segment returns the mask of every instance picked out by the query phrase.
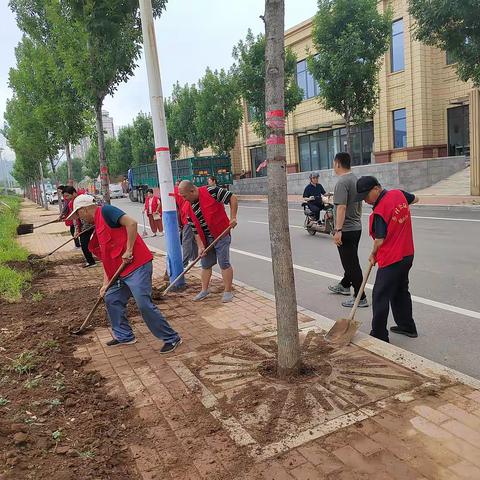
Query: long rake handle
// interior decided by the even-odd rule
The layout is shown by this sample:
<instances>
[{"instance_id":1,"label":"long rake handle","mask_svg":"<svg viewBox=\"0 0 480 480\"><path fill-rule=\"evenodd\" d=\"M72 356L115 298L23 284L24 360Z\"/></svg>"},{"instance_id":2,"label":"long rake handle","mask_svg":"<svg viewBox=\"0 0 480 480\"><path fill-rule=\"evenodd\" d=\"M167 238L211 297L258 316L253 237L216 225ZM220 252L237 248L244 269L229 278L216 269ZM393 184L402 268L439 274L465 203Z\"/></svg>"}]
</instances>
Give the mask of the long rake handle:
<instances>
[{"instance_id":1,"label":"long rake handle","mask_svg":"<svg viewBox=\"0 0 480 480\"><path fill-rule=\"evenodd\" d=\"M48 222L40 225L38 226L34 226L33 228L35 229L43 227L50 224L54 223L58 221L56 217L55 219Z\"/></svg>"},{"instance_id":2,"label":"long rake handle","mask_svg":"<svg viewBox=\"0 0 480 480\"><path fill-rule=\"evenodd\" d=\"M189 271L201 260L202 256L205 256L218 242L222 238L233 228L230 226L222 232L204 251L202 255L198 255L196 259L185 269L184 269L182 273L175 278L166 289L162 292L161 296L166 295L181 278Z\"/></svg>"},{"instance_id":3,"label":"long rake handle","mask_svg":"<svg viewBox=\"0 0 480 480\"><path fill-rule=\"evenodd\" d=\"M81 332L85 327L91 319L101 302L104 298L104 296L99 296L99 297L82 324L75 332ZM126 267L128 264L124 262L122 263L113 276L110 280L105 290L105 295L108 290L118 279L121 273Z\"/></svg>"},{"instance_id":4,"label":"long rake handle","mask_svg":"<svg viewBox=\"0 0 480 480\"><path fill-rule=\"evenodd\" d=\"M93 229L94 227L95 226L91 226L78 234L72 237L64 243L43 257L43 258L47 257L51 255L66 245L73 240L77 239L78 238L84 233Z\"/></svg>"},{"instance_id":5,"label":"long rake handle","mask_svg":"<svg viewBox=\"0 0 480 480\"><path fill-rule=\"evenodd\" d=\"M353 320L357 309L360 302L370 275L373 267L373 266L369 261L369 265L365 274L364 274L362 283L357 295L353 306L349 316L348 319L349 321Z\"/></svg>"}]
</instances>

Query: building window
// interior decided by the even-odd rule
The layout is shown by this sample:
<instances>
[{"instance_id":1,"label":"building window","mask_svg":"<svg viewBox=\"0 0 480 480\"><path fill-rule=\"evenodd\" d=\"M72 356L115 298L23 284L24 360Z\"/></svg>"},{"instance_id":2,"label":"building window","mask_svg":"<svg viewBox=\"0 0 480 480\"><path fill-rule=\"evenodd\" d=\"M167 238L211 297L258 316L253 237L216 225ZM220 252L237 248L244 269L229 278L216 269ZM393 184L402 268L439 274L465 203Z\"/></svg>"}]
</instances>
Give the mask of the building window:
<instances>
[{"instance_id":1,"label":"building window","mask_svg":"<svg viewBox=\"0 0 480 480\"><path fill-rule=\"evenodd\" d=\"M393 119L394 141L394 148L403 148L407 147L407 130L406 109L401 109L393 111Z\"/></svg>"},{"instance_id":2,"label":"building window","mask_svg":"<svg viewBox=\"0 0 480 480\"><path fill-rule=\"evenodd\" d=\"M258 147L250 149L250 153L252 169L252 177L263 177L267 175L267 167L263 168L257 173L257 169L266 159L266 147Z\"/></svg>"},{"instance_id":3,"label":"building window","mask_svg":"<svg viewBox=\"0 0 480 480\"><path fill-rule=\"evenodd\" d=\"M469 111L469 105L462 105L462 106L451 108L447 110L448 126L448 152L449 156L459 156L468 155L470 150Z\"/></svg>"},{"instance_id":4,"label":"building window","mask_svg":"<svg viewBox=\"0 0 480 480\"><path fill-rule=\"evenodd\" d=\"M297 85L302 89L303 93L303 99L306 100L314 97L319 94L319 88L317 83L308 69L306 60L302 60L297 63Z\"/></svg>"},{"instance_id":5,"label":"building window","mask_svg":"<svg viewBox=\"0 0 480 480\"><path fill-rule=\"evenodd\" d=\"M305 171L328 169L332 168L333 160L336 154L341 151L345 151L347 142L346 129L342 128L314 134L299 137L298 142L299 148L300 170ZM373 131L373 122L368 122L362 125L353 126L351 130L352 144L352 165L363 165L371 163L374 136Z\"/></svg>"},{"instance_id":6,"label":"building window","mask_svg":"<svg viewBox=\"0 0 480 480\"><path fill-rule=\"evenodd\" d=\"M392 27L391 59L391 71L396 72L404 70L405 66L404 51L404 37L403 18L393 22Z\"/></svg>"},{"instance_id":7,"label":"building window","mask_svg":"<svg viewBox=\"0 0 480 480\"><path fill-rule=\"evenodd\" d=\"M453 57L451 53L452 52L447 51L446 54L446 63L447 65L451 65L456 63L456 61Z\"/></svg>"}]
</instances>

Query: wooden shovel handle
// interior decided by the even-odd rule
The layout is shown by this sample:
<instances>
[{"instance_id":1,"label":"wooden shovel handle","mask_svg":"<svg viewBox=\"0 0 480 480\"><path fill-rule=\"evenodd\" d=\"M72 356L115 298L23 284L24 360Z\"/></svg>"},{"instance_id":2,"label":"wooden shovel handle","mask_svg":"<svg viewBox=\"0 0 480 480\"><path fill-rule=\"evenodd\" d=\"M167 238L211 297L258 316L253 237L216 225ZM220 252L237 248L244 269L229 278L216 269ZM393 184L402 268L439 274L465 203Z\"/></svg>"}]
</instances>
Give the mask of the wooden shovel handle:
<instances>
[{"instance_id":1,"label":"wooden shovel handle","mask_svg":"<svg viewBox=\"0 0 480 480\"><path fill-rule=\"evenodd\" d=\"M103 299L104 299L104 296L99 296L99 297L87 316L85 320L76 332L81 332L90 321L93 315ZM105 290L105 295L108 290L118 279L123 270L124 270L129 263L122 262L122 263L113 276L110 280Z\"/></svg>"},{"instance_id":2,"label":"wooden shovel handle","mask_svg":"<svg viewBox=\"0 0 480 480\"><path fill-rule=\"evenodd\" d=\"M58 218L55 218L55 219L43 224L36 226L32 227L35 229L43 227L50 224L54 223L58 221Z\"/></svg>"},{"instance_id":3,"label":"wooden shovel handle","mask_svg":"<svg viewBox=\"0 0 480 480\"><path fill-rule=\"evenodd\" d=\"M365 288L373 267L373 265L369 262L368 268L363 277L363 280L359 291L357 295L353 306L349 316L348 319L351 321L354 317L362 296L364 292Z\"/></svg>"},{"instance_id":4,"label":"wooden shovel handle","mask_svg":"<svg viewBox=\"0 0 480 480\"><path fill-rule=\"evenodd\" d=\"M95 226L91 226L86 229L78 234L72 237L68 240L62 244L46 255L45 254L46 257L51 255L66 245L73 240L74 240L78 238L84 233L93 229L94 227Z\"/></svg>"},{"instance_id":5,"label":"wooden shovel handle","mask_svg":"<svg viewBox=\"0 0 480 480\"><path fill-rule=\"evenodd\" d=\"M161 297L167 294L179 280L199 262L203 256L213 249L216 244L220 241L220 239L230 232L233 227L230 226L222 232L204 251L202 255L198 255L196 259L185 269L184 269L182 273L175 278L166 289L162 292Z\"/></svg>"}]
</instances>

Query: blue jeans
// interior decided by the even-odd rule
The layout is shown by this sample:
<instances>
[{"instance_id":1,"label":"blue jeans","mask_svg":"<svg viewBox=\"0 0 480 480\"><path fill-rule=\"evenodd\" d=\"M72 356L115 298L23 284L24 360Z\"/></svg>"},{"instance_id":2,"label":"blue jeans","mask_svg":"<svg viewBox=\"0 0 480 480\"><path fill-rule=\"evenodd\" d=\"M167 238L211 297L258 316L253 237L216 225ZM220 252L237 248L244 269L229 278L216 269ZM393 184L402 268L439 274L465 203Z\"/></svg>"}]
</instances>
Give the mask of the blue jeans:
<instances>
[{"instance_id":1,"label":"blue jeans","mask_svg":"<svg viewBox=\"0 0 480 480\"><path fill-rule=\"evenodd\" d=\"M153 270L152 261L141 266L125 277L121 278L106 292L105 301L113 332L114 337L121 342L129 341L134 339L134 334L126 316L127 304L130 297L133 296L144 321L154 336L162 340L166 343L172 343L178 341L180 337L177 332L174 331L153 302L151 297L152 289L152 274Z\"/></svg>"}]
</instances>

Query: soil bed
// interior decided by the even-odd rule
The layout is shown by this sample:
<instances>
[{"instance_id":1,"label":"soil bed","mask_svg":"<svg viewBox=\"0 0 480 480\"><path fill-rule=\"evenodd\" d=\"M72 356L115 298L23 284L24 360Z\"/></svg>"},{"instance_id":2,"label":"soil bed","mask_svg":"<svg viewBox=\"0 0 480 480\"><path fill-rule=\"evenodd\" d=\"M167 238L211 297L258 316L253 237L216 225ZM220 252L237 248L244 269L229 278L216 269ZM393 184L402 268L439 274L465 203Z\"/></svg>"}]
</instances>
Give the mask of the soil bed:
<instances>
[{"instance_id":1,"label":"soil bed","mask_svg":"<svg viewBox=\"0 0 480 480\"><path fill-rule=\"evenodd\" d=\"M104 380L97 372L86 371L81 367L89 360L81 360L72 356L77 345L88 342L88 338L72 336L69 332L71 327L81 323L98 295L98 286L52 293L42 290L41 284L34 281L31 290L21 302L15 304L1 303L0 315L0 479L41 479L60 480L79 479L131 480L140 479L128 446L134 444L145 444L145 427L127 398L113 398L108 395ZM106 325L104 308L100 307L95 317L94 325ZM48 274L53 264L34 263L43 276Z\"/></svg>"}]
</instances>

